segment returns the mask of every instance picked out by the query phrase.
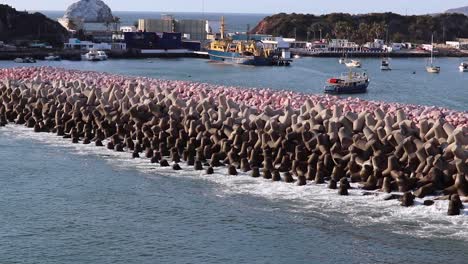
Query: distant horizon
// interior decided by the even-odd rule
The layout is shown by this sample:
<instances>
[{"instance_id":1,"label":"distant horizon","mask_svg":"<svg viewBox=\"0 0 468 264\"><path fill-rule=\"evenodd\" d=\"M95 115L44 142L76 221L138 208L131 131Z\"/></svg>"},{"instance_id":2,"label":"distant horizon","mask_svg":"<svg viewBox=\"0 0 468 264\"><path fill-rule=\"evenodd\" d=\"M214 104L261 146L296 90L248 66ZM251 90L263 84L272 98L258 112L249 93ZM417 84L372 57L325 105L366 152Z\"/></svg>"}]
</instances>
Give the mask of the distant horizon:
<instances>
[{"instance_id":1,"label":"distant horizon","mask_svg":"<svg viewBox=\"0 0 468 264\"><path fill-rule=\"evenodd\" d=\"M197 11L146 11L148 10L143 11L131 10L132 11L125 10L127 11L119 10L112 10L113 13L161 13L165 13L169 14L173 13L202 14L204 13L209 14L233 14L256 15L262 15L269 16L278 14L282 13L289 14L296 13L294 14L313 15L318 16L331 14L334 13L338 13L354 15L377 14L388 13L392 13L397 14L403 16L414 16L433 15L442 14L445 12L433 13L409 14L404 14L396 12L390 11L376 12L358 13L335 11L337 12L321 13L293 12L264 13L242 12L233 12L211 11L207 12ZM66 10L23 10L17 9L17 11L36 12L61 12L65 13Z\"/></svg>"},{"instance_id":2,"label":"distant horizon","mask_svg":"<svg viewBox=\"0 0 468 264\"><path fill-rule=\"evenodd\" d=\"M305 1L293 0L285 4L283 0L258 0L250 2L247 4L231 5L227 5L223 2L212 0L197 0L193 1L179 0L164 1L134 0L130 3L116 0L103 0L114 12L151 12L180 13L221 13L244 14L266 14L289 13L323 15L323 14L336 13L362 14L373 13L381 13L390 12L402 15L421 15L442 13L449 9L468 6L468 0L447 0L443 1L437 0L427 0L423 5L416 1L399 0L395 0L391 2L377 2L374 0L335 0L323 2L319 4L311 4ZM28 0L2 0L3 4L7 4L19 10L42 11L55 11L60 12L66 10L68 6L78 0L43 0L39 2ZM240 0L241 3L247 1L245 0ZM140 10L132 10L136 8Z\"/></svg>"}]
</instances>

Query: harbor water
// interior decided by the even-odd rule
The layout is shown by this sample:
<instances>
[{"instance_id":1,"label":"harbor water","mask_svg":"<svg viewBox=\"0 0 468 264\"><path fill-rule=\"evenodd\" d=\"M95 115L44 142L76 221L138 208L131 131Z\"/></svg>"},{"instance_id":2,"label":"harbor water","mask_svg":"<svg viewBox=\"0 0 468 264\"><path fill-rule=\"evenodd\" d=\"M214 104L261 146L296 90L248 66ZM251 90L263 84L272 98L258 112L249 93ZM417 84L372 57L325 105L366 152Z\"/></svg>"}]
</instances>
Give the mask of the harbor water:
<instances>
[{"instance_id":1,"label":"harbor water","mask_svg":"<svg viewBox=\"0 0 468 264\"><path fill-rule=\"evenodd\" d=\"M141 76L165 79L203 82L229 86L238 86L252 88L269 88L281 90L290 90L303 93L322 94L327 79L345 73L348 69L343 65L339 64L337 58L307 58L295 59L291 67L255 67L214 63L204 59L183 58L175 59L153 59L113 60L101 62L80 62L70 61L48 62L42 61L26 66L38 66L47 65L71 69L98 71L127 75ZM389 60L392 71L380 71L381 60L376 58L361 59L364 68L357 70L366 70L370 78L370 85L366 94L352 95L363 99L411 104L437 106L463 111L468 110L468 73L459 72L458 67L463 60L458 58L443 58L437 59L437 63L442 69L441 74L430 74L426 72L425 67L427 59L421 58L394 58ZM25 66L25 64L18 64L11 61L0 61L0 67L12 67Z\"/></svg>"},{"instance_id":2,"label":"harbor water","mask_svg":"<svg viewBox=\"0 0 468 264\"><path fill-rule=\"evenodd\" d=\"M214 175L204 175L187 168L179 172L153 165L146 159L131 159L131 153L118 153L89 145L77 145L51 134L37 134L22 126L9 125L0 129L0 263L363 263L466 263L468 256L468 208L462 216L446 217L447 203L440 201L429 207L419 206L408 208L400 207L398 200L384 201L381 196L364 196L357 190L350 190L350 197L342 197L322 186L310 185L303 187L260 179L253 179L244 174L229 177L223 169L218 169ZM102 62L39 62L31 66L52 66L176 80L186 80L235 86L294 90L303 93L322 93L324 80L347 70L334 58L302 58L295 61L291 67L262 67L258 68L211 63L202 59L111 60ZM443 58L436 60L443 70L438 76L425 73L425 59L391 59L392 72L380 72L380 59L363 59L363 68L368 70L371 81L368 94L358 95L362 99L440 106L463 111L468 110L468 74L458 72L459 59ZM0 67L26 66L10 62L0 62Z\"/></svg>"},{"instance_id":3,"label":"harbor water","mask_svg":"<svg viewBox=\"0 0 468 264\"><path fill-rule=\"evenodd\" d=\"M119 153L87 145L76 145L50 134L36 134L24 127L8 126L0 129L0 240L0 263L407 263L466 263L468 241L467 216L448 217L443 214L446 206L439 204L429 207L402 208L397 202L362 196L353 191L350 197L343 198L324 188L312 185L301 188L293 185L249 178L245 175L230 177L223 171L207 176L186 169L180 173L154 166L144 159L131 160L129 153Z\"/></svg>"}]
</instances>

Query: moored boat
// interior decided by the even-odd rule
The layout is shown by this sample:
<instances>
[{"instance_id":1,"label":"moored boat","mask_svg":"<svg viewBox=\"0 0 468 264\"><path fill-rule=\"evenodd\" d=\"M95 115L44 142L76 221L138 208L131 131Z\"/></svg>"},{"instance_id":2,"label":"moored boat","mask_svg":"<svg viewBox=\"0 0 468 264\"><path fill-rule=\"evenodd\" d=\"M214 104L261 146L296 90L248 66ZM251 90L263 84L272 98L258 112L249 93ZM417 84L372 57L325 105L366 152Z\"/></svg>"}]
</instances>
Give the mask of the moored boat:
<instances>
[{"instance_id":1,"label":"moored boat","mask_svg":"<svg viewBox=\"0 0 468 264\"><path fill-rule=\"evenodd\" d=\"M426 71L429 73L440 73L441 69L439 66L435 66L434 63L434 58L433 54L434 46L433 40L433 36L432 34L431 45L431 54L430 65L426 66Z\"/></svg>"},{"instance_id":2,"label":"moored boat","mask_svg":"<svg viewBox=\"0 0 468 264\"><path fill-rule=\"evenodd\" d=\"M462 62L459 67L460 72L468 72L468 62Z\"/></svg>"},{"instance_id":3,"label":"moored boat","mask_svg":"<svg viewBox=\"0 0 468 264\"><path fill-rule=\"evenodd\" d=\"M331 78L327 80L327 84L324 89L324 93L337 94L346 94L363 93L367 92L367 89L370 81L366 72L354 72L350 70L348 73L345 73L338 77Z\"/></svg>"},{"instance_id":4,"label":"moored boat","mask_svg":"<svg viewBox=\"0 0 468 264\"><path fill-rule=\"evenodd\" d=\"M386 71L391 70L390 65L390 63L388 59L382 59L380 68L382 71Z\"/></svg>"},{"instance_id":5,"label":"moored boat","mask_svg":"<svg viewBox=\"0 0 468 264\"><path fill-rule=\"evenodd\" d=\"M346 59L342 57L343 58L340 58L338 62L340 63L338 64L345 64L346 60Z\"/></svg>"},{"instance_id":6,"label":"moored boat","mask_svg":"<svg viewBox=\"0 0 468 264\"><path fill-rule=\"evenodd\" d=\"M108 57L104 51L96 50L90 50L89 52L83 55L82 56L82 60L93 61L103 61L108 59Z\"/></svg>"},{"instance_id":7,"label":"moored boat","mask_svg":"<svg viewBox=\"0 0 468 264\"><path fill-rule=\"evenodd\" d=\"M221 36L219 40L214 40L209 44L208 53L210 60L220 62L235 64L258 66L289 66L292 61L288 43L282 40L282 38L277 38L274 41L270 39L260 41L256 40L240 40L236 41L224 37L224 16L221 21Z\"/></svg>"},{"instance_id":8,"label":"moored boat","mask_svg":"<svg viewBox=\"0 0 468 264\"><path fill-rule=\"evenodd\" d=\"M346 62L345 61L345 65L350 68L361 68L361 66L362 66L360 61L358 60L351 60Z\"/></svg>"},{"instance_id":9,"label":"moored boat","mask_svg":"<svg viewBox=\"0 0 468 264\"><path fill-rule=\"evenodd\" d=\"M55 55L51 54L47 55L49 56L44 57L44 60L49 61L59 61L61 60L60 56Z\"/></svg>"}]
</instances>

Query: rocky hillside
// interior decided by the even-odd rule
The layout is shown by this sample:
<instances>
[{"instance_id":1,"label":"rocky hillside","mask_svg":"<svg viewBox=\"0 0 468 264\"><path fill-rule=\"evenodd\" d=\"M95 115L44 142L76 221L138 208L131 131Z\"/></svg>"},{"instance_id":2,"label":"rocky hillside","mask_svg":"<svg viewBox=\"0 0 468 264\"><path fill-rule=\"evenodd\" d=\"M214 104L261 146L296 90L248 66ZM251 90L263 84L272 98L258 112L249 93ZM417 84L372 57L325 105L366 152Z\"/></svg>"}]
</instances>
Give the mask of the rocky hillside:
<instances>
[{"instance_id":1,"label":"rocky hillside","mask_svg":"<svg viewBox=\"0 0 468 264\"><path fill-rule=\"evenodd\" d=\"M460 37L468 37L468 17L461 14L443 14L432 16L428 15L420 16L404 16L392 13L377 13L358 15L354 15L339 13L318 16L306 14L289 14L282 13L264 18L252 31L252 33L267 34L286 37L292 37L296 36L300 40L319 38L321 30L323 38L346 38L362 44L375 38L384 39L397 42L408 41L419 43L429 42L433 33L436 41L441 41L454 39Z\"/></svg>"},{"instance_id":2,"label":"rocky hillside","mask_svg":"<svg viewBox=\"0 0 468 264\"><path fill-rule=\"evenodd\" d=\"M61 46L68 36L68 31L59 24L59 23L48 18L44 15L40 13L31 14L27 12L19 12L15 9L7 5L0 5L0 41L9 42L24 42L36 40L40 42L46 42L54 46Z\"/></svg>"},{"instance_id":3,"label":"rocky hillside","mask_svg":"<svg viewBox=\"0 0 468 264\"><path fill-rule=\"evenodd\" d=\"M456 13L461 14L468 15L468 6L465 6L463 7L450 9L445 12L446 13Z\"/></svg>"},{"instance_id":4,"label":"rocky hillside","mask_svg":"<svg viewBox=\"0 0 468 264\"><path fill-rule=\"evenodd\" d=\"M68 7L65 13L64 18L75 19L83 19L84 22L98 22L100 23L112 21L113 17L111 9L104 2L100 0L81 0L76 2Z\"/></svg>"}]
</instances>

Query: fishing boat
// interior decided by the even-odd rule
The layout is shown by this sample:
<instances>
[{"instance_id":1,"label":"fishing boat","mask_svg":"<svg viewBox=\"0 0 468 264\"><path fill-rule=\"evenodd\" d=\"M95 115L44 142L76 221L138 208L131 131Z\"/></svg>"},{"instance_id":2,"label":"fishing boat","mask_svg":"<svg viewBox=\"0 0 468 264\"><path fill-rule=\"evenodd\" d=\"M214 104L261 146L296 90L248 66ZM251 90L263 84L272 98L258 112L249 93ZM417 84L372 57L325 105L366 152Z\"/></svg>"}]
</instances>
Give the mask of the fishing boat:
<instances>
[{"instance_id":1,"label":"fishing boat","mask_svg":"<svg viewBox=\"0 0 468 264\"><path fill-rule=\"evenodd\" d=\"M361 66L362 66L360 61L358 60L351 60L346 62L345 61L345 65L350 68L361 68Z\"/></svg>"},{"instance_id":2,"label":"fishing boat","mask_svg":"<svg viewBox=\"0 0 468 264\"><path fill-rule=\"evenodd\" d=\"M386 71L391 70L390 65L390 64L389 60L384 58L385 59L382 59L380 68L382 71Z\"/></svg>"},{"instance_id":3,"label":"fishing boat","mask_svg":"<svg viewBox=\"0 0 468 264\"><path fill-rule=\"evenodd\" d=\"M93 61L103 61L108 59L108 57L104 51L96 50L90 50L89 52L83 55L82 56L82 60Z\"/></svg>"},{"instance_id":4,"label":"fishing boat","mask_svg":"<svg viewBox=\"0 0 468 264\"><path fill-rule=\"evenodd\" d=\"M459 67L460 72L468 72L468 62L462 62Z\"/></svg>"},{"instance_id":5,"label":"fishing boat","mask_svg":"<svg viewBox=\"0 0 468 264\"><path fill-rule=\"evenodd\" d=\"M268 40L264 42L255 40L241 40L235 41L224 37L224 18L222 18L221 25L221 38L211 42L207 50L210 60L218 62L257 66L288 66L292 62L289 49L289 44L281 40L281 44L286 44L288 47L280 47L279 41L274 41ZM267 47L267 46L276 46L276 48Z\"/></svg>"},{"instance_id":6,"label":"fishing boat","mask_svg":"<svg viewBox=\"0 0 468 264\"><path fill-rule=\"evenodd\" d=\"M363 93L367 92L367 89L370 82L368 76L366 72L353 72L351 69L349 72L345 73L338 77L331 78L327 80L327 84L324 89L324 93L335 94L346 94Z\"/></svg>"},{"instance_id":7,"label":"fishing boat","mask_svg":"<svg viewBox=\"0 0 468 264\"><path fill-rule=\"evenodd\" d=\"M432 34L431 45L431 54L430 65L426 66L426 71L429 73L440 73L441 69L439 66L435 66L434 63L433 53L434 49L433 36Z\"/></svg>"}]
</instances>

